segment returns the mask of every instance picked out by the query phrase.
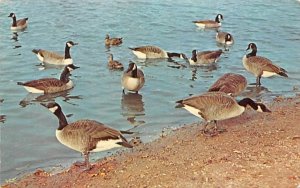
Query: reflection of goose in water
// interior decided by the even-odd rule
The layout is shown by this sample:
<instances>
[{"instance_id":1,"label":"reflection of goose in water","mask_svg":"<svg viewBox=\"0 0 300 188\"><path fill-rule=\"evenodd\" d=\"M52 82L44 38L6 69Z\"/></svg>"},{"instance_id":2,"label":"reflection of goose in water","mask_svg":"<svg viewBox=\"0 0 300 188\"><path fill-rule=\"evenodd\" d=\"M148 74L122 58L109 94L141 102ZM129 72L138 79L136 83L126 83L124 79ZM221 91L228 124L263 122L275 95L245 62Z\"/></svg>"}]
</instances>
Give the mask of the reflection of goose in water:
<instances>
[{"instance_id":1,"label":"reflection of goose in water","mask_svg":"<svg viewBox=\"0 0 300 188\"><path fill-rule=\"evenodd\" d=\"M73 99L82 99L81 96L71 96L70 94L70 90L66 91L64 91L56 93L42 94L28 93L25 98L20 101L19 104L20 106L25 107L28 105L30 105L36 102L40 103L41 102L54 102L56 97L62 97L63 99L63 101L70 103L69 101Z\"/></svg>"},{"instance_id":2,"label":"reflection of goose in water","mask_svg":"<svg viewBox=\"0 0 300 188\"><path fill-rule=\"evenodd\" d=\"M122 95L121 105L122 111L122 115L135 127L145 123L145 121L140 121L136 120L136 117L139 116L144 116L145 114L144 103L142 99L142 95L141 95L137 93L127 93Z\"/></svg>"},{"instance_id":3,"label":"reflection of goose in water","mask_svg":"<svg viewBox=\"0 0 300 188\"><path fill-rule=\"evenodd\" d=\"M267 88L263 86L258 87L257 88L255 84L253 85L254 84L249 84L241 95L245 97L254 98L261 98L261 96L267 93L268 93L272 92Z\"/></svg>"},{"instance_id":4,"label":"reflection of goose in water","mask_svg":"<svg viewBox=\"0 0 300 188\"><path fill-rule=\"evenodd\" d=\"M4 123L6 119L6 115L0 115L0 122L3 123ZM0 103L3 103L4 99L0 99Z\"/></svg>"},{"instance_id":5,"label":"reflection of goose in water","mask_svg":"<svg viewBox=\"0 0 300 188\"><path fill-rule=\"evenodd\" d=\"M195 81L198 77L202 77L206 78L208 77L212 77L212 75L208 74L210 75L199 75L199 71L197 74L198 69L199 70L204 73L208 73L213 71L216 70L217 70L218 66L215 64L208 66L202 66L192 67L191 71L192 75L191 79L189 80Z\"/></svg>"}]
</instances>

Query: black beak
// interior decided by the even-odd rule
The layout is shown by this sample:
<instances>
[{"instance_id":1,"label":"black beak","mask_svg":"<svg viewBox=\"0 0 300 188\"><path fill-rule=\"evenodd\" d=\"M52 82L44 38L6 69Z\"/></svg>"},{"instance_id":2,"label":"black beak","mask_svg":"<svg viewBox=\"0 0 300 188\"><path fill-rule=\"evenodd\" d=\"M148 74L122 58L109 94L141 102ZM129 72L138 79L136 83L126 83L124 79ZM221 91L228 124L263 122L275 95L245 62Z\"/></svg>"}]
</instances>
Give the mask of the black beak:
<instances>
[{"instance_id":1,"label":"black beak","mask_svg":"<svg viewBox=\"0 0 300 188\"><path fill-rule=\"evenodd\" d=\"M73 65L73 69L77 69L80 68L80 67Z\"/></svg>"},{"instance_id":2,"label":"black beak","mask_svg":"<svg viewBox=\"0 0 300 188\"><path fill-rule=\"evenodd\" d=\"M41 105L47 108L48 108L46 103L40 103Z\"/></svg>"}]
</instances>

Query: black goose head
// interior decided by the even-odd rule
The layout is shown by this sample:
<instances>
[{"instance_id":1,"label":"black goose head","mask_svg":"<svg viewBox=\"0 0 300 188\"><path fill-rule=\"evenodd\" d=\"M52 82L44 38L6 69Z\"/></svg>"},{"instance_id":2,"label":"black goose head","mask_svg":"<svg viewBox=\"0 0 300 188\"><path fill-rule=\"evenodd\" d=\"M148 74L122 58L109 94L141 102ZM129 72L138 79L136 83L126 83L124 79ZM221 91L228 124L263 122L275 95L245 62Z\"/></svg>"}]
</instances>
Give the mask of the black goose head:
<instances>
[{"instance_id":1,"label":"black goose head","mask_svg":"<svg viewBox=\"0 0 300 188\"><path fill-rule=\"evenodd\" d=\"M60 105L55 102L51 102L47 104L43 103L41 103L41 105L47 108L48 108L48 110L55 114L56 114L61 112L61 108Z\"/></svg>"},{"instance_id":2,"label":"black goose head","mask_svg":"<svg viewBox=\"0 0 300 188\"><path fill-rule=\"evenodd\" d=\"M7 17L13 17L11 18L16 17L14 13L9 13L11 14Z\"/></svg>"},{"instance_id":3,"label":"black goose head","mask_svg":"<svg viewBox=\"0 0 300 188\"><path fill-rule=\"evenodd\" d=\"M247 48L246 51L250 49L253 51L248 54L247 53L247 57L254 56L256 56L257 51L257 47L255 43L249 43Z\"/></svg>"},{"instance_id":4,"label":"black goose head","mask_svg":"<svg viewBox=\"0 0 300 188\"><path fill-rule=\"evenodd\" d=\"M191 58L195 63L197 60L197 50L193 50L192 52L192 56Z\"/></svg>"},{"instance_id":5,"label":"black goose head","mask_svg":"<svg viewBox=\"0 0 300 188\"><path fill-rule=\"evenodd\" d=\"M68 64L70 65L66 65L64 69L69 72L70 72L81 67L76 66L73 64Z\"/></svg>"},{"instance_id":6,"label":"black goose head","mask_svg":"<svg viewBox=\"0 0 300 188\"><path fill-rule=\"evenodd\" d=\"M70 48L75 45L78 45L78 43L74 43L73 41L67 41L66 43L66 47L67 46Z\"/></svg>"},{"instance_id":7,"label":"black goose head","mask_svg":"<svg viewBox=\"0 0 300 188\"><path fill-rule=\"evenodd\" d=\"M227 33L229 34L226 34L225 39L225 43L231 41L232 41L232 37L231 34Z\"/></svg>"},{"instance_id":8,"label":"black goose head","mask_svg":"<svg viewBox=\"0 0 300 188\"><path fill-rule=\"evenodd\" d=\"M128 72L137 70L137 68L136 64L132 62L132 64L131 62L128 66L128 69L126 70L127 74Z\"/></svg>"},{"instance_id":9,"label":"black goose head","mask_svg":"<svg viewBox=\"0 0 300 188\"><path fill-rule=\"evenodd\" d=\"M255 43L249 43L247 48L246 51L250 49L257 51L257 47Z\"/></svg>"},{"instance_id":10,"label":"black goose head","mask_svg":"<svg viewBox=\"0 0 300 188\"><path fill-rule=\"evenodd\" d=\"M250 108L252 108L258 112L271 112L265 105L261 103L257 103L251 99L249 98L245 98L241 100L237 103L241 106L246 107L248 105L252 107Z\"/></svg>"},{"instance_id":11,"label":"black goose head","mask_svg":"<svg viewBox=\"0 0 300 188\"><path fill-rule=\"evenodd\" d=\"M216 18L215 19L216 22L220 23L221 20L223 20L223 15L221 14L217 14Z\"/></svg>"}]
</instances>

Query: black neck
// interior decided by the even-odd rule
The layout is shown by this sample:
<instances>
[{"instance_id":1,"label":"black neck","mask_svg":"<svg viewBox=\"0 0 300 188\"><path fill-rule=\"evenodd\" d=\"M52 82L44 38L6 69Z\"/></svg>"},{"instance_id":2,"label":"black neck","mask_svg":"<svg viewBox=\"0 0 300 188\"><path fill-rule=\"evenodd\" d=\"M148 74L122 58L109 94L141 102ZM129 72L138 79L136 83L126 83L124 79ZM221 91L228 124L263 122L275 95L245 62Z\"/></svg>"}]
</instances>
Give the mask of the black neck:
<instances>
[{"instance_id":1,"label":"black neck","mask_svg":"<svg viewBox=\"0 0 300 188\"><path fill-rule=\"evenodd\" d=\"M191 61L192 60L195 62L197 62L197 53L192 53Z\"/></svg>"},{"instance_id":2,"label":"black neck","mask_svg":"<svg viewBox=\"0 0 300 188\"><path fill-rule=\"evenodd\" d=\"M221 23L220 22L218 15L217 15L215 19L215 22Z\"/></svg>"},{"instance_id":3,"label":"black neck","mask_svg":"<svg viewBox=\"0 0 300 188\"><path fill-rule=\"evenodd\" d=\"M13 21L12 26L14 27L18 26L17 25L16 17L12 17Z\"/></svg>"},{"instance_id":4,"label":"black neck","mask_svg":"<svg viewBox=\"0 0 300 188\"><path fill-rule=\"evenodd\" d=\"M136 70L132 70L131 75L133 78L137 78L138 76L137 75L138 69L134 69Z\"/></svg>"},{"instance_id":5,"label":"black neck","mask_svg":"<svg viewBox=\"0 0 300 188\"><path fill-rule=\"evenodd\" d=\"M241 106L246 107L248 105L249 105L255 110L259 109L258 108L258 106L252 99L248 98L245 98L241 100L237 103Z\"/></svg>"},{"instance_id":6,"label":"black neck","mask_svg":"<svg viewBox=\"0 0 300 188\"><path fill-rule=\"evenodd\" d=\"M65 51L65 59L71 59L70 52L70 46L69 48L68 44L66 44Z\"/></svg>"},{"instance_id":7,"label":"black neck","mask_svg":"<svg viewBox=\"0 0 300 188\"><path fill-rule=\"evenodd\" d=\"M58 110L53 113L56 115L59 120L59 128L58 126L57 130L62 130L66 125L67 127L68 123L65 116L61 110Z\"/></svg>"},{"instance_id":8,"label":"black neck","mask_svg":"<svg viewBox=\"0 0 300 188\"><path fill-rule=\"evenodd\" d=\"M61 73L60 80L65 83L69 82L70 70L69 72L68 68L64 68L63 72Z\"/></svg>"},{"instance_id":9,"label":"black neck","mask_svg":"<svg viewBox=\"0 0 300 188\"><path fill-rule=\"evenodd\" d=\"M258 49L252 49L252 51L248 54L247 55L247 59L249 57L256 56L257 50Z\"/></svg>"},{"instance_id":10,"label":"black neck","mask_svg":"<svg viewBox=\"0 0 300 188\"><path fill-rule=\"evenodd\" d=\"M173 53L167 52L167 54L169 58L174 57L178 57L179 59L181 54L177 53Z\"/></svg>"}]
</instances>

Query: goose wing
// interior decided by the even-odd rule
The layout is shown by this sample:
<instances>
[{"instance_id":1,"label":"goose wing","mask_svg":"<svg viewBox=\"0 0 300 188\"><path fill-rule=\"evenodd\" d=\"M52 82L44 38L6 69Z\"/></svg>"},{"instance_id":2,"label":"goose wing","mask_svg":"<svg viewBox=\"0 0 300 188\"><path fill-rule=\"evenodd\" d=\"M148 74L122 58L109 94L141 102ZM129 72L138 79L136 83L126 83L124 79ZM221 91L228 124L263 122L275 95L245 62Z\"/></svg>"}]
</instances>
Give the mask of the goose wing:
<instances>
[{"instance_id":1,"label":"goose wing","mask_svg":"<svg viewBox=\"0 0 300 188\"><path fill-rule=\"evenodd\" d=\"M63 131L70 132L79 132L83 134L92 138L93 139L100 140L119 139L120 135L121 135L120 131L113 129L99 122L92 120L80 120L73 123L71 123L63 129L65 130Z\"/></svg>"},{"instance_id":2,"label":"goose wing","mask_svg":"<svg viewBox=\"0 0 300 188\"><path fill-rule=\"evenodd\" d=\"M43 60L56 59L64 59L64 56L55 52L44 50L40 49L38 53L45 59Z\"/></svg>"},{"instance_id":3,"label":"goose wing","mask_svg":"<svg viewBox=\"0 0 300 188\"><path fill-rule=\"evenodd\" d=\"M219 50L215 51L204 51L197 53L197 55L199 58L210 59L215 59L219 57L220 57L221 53L222 55L222 50Z\"/></svg>"},{"instance_id":4,"label":"goose wing","mask_svg":"<svg viewBox=\"0 0 300 188\"><path fill-rule=\"evenodd\" d=\"M254 57L250 57L249 60L252 64L254 61L256 65L261 71L276 72L274 73L286 72L285 70L278 66L273 64L272 61L267 58L260 56L252 56Z\"/></svg>"},{"instance_id":5,"label":"goose wing","mask_svg":"<svg viewBox=\"0 0 300 188\"><path fill-rule=\"evenodd\" d=\"M21 84L20 85L31 87L32 87L43 90L44 89L48 87L54 86L59 87L63 86L64 84L61 80L54 78L44 78L42 79L29 81Z\"/></svg>"},{"instance_id":6,"label":"goose wing","mask_svg":"<svg viewBox=\"0 0 300 188\"><path fill-rule=\"evenodd\" d=\"M193 23L207 24L213 24L217 23L213 20L196 20L198 21L193 21Z\"/></svg>"},{"instance_id":7,"label":"goose wing","mask_svg":"<svg viewBox=\"0 0 300 188\"><path fill-rule=\"evenodd\" d=\"M245 77L238 74L229 73L225 74L221 77L210 87L208 91L210 92L213 91L220 91L228 94L229 93L234 94L232 95L237 95L244 90L247 84L247 81Z\"/></svg>"},{"instance_id":8,"label":"goose wing","mask_svg":"<svg viewBox=\"0 0 300 188\"><path fill-rule=\"evenodd\" d=\"M25 25L27 20L28 20L28 18L25 18L17 20L16 25L17 23L17 26L21 25Z\"/></svg>"},{"instance_id":9,"label":"goose wing","mask_svg":"<svg viewBox=\"0 0 300 188\"><path fill-rule=\"evenodd\" d=\"M156 46L140 46L142 47L130 48L131 49L135 51L138 51L146 54L150 52L153 53L159 54L163 52L162 49Z\"/></svg>"}]
</instances>

